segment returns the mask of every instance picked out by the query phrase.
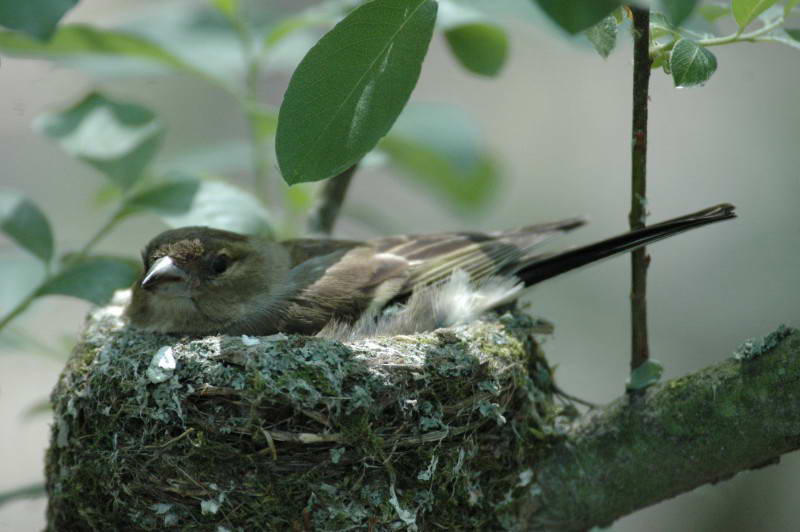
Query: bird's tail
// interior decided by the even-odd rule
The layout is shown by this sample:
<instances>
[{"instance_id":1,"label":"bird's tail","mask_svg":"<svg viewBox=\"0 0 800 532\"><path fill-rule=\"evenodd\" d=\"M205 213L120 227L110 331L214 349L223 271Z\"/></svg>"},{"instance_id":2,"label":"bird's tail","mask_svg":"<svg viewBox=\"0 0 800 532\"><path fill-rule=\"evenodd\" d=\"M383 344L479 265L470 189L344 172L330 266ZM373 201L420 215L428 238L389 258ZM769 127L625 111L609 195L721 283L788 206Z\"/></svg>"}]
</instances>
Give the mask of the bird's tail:
<instances>
[{"instance_id":1,"label":"bird's tail","mask_svg":"<svg viewBox=\"0 0 800 532\"><path fill-rule=\"evenodd\" d=\"M522 265L515 273L526 287L588 264L629 251L694 228L736 217L734 205L724 203L697 212L669 220L640 229L609 238L599 242L547 256L532 257L530 261L524 261Z\"/></svg>"}]
</instances>

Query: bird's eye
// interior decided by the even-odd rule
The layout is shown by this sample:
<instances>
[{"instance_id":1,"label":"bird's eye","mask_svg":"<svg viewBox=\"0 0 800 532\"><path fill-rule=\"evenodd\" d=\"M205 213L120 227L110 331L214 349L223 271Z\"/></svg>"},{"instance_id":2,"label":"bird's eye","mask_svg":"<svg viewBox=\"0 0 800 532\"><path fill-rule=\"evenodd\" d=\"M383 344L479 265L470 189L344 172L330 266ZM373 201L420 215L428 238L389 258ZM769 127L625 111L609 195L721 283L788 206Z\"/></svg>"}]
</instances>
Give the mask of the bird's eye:
<instances>
[{"instance_id":1,"label":"bird's eye","mask_svg":"<svg viewBox=\"0 0 800 532\"><path fill-rule=\"evenodd\" d=\"M223 254L218 254L213 260L211 267L212 271L216 274L221 274L227 270L230 264L230 256Z\"/></svg>"}]
</instances>

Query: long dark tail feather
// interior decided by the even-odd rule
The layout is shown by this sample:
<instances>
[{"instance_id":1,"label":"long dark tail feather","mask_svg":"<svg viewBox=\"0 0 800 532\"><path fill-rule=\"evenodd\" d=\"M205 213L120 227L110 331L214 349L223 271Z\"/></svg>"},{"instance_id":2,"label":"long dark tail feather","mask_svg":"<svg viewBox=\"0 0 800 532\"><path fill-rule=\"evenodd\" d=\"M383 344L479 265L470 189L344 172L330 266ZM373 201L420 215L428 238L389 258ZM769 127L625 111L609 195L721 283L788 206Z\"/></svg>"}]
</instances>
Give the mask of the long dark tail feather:
<instances>
[{"instance_id":1,"label":"long dark tail feather","mask_svg":"<svg viewBox=\"0 0 800 532\"><path fill-rule=\"evenodd\" d=\"M529 286L596 261L629 251L694 228L736 217L734 205L725 203L687 215L672 219L595 243L542 258L526 264L515 273L528 287Z\"/></svg>"}]
</instances>

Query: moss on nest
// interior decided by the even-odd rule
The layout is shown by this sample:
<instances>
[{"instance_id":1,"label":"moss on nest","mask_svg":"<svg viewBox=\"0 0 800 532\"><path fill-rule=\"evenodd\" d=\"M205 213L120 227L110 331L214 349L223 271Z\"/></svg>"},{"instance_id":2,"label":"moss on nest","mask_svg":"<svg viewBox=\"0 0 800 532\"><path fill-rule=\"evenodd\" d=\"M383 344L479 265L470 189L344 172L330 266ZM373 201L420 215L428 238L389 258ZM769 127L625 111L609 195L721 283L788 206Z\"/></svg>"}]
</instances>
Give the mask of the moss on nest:
<instances>
[{"instance_id":1,"label":"moss on nest","mask_svg":"<svg viewBox=\"0 0 800 532\"><path fill-rule=\"evenodd\" d=\"M511 313L467 326L407 337L375 338L344 344L313 337L277 335L257 338L216 336L197 339L141 333L124 325L120 318L123 301L95 310L52 396L56 417L46 467L49 498L48 525L49 530L161 530L165 528L204 530L480 530L517 528L520 498L534 486L530 467L544 447L558 437L558 421L564 410L555 401L550 371L533 336L537 322L522 314Z\"/></svg>"}]
</instances>

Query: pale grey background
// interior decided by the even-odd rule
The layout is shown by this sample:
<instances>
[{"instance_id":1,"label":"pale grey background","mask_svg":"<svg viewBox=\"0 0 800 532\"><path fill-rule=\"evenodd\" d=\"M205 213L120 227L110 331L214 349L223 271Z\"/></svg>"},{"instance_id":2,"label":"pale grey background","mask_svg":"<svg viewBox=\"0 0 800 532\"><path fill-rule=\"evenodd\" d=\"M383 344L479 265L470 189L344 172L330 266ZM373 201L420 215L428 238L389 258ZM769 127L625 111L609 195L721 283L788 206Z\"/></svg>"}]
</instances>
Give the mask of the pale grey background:
<instances>
[{"instance_id":1,"label":"pale grey background","mask_svg":"<svg viewBox=\"0 0 800 532\"><path fill-rule=\"evenodd\" d=\"M649 197L653 222L727 200L738 205L740 219L688 234L651 248L650 315L653 356L665 363L668 379L723 359L746 338L767 333L781 323L800 324L800 233L800 102L800 51L776 45L739 45L715 49L720 68L704 89L676 90L663 72L654 72L652 83ZM387 172L365 171L358 175L349 202L367 203L386 211L396 231L431 231L464 228L499 228L581 214L591 216L592 225L563 241L564 245L587 242L625 229L627 223L631 55L628 37L606 62L583 44L568 42L550 28L511 22L511 60L498 80L483 80L467 74L455 64L440 37L433 42L413 99L422 102L448 102L464 106L477 118L492 149L505 166L506 179L486 214L459 219L437 201L419 199L422 190ZM90 201L103 179L95 171L66 157L56 146L33 133L29 123L41 111L72 102L96 83L82 73L41 62L2 57L0 68L0 184L24 190L50 214L62 249L82 243L106 215ZM628 259L620 257L536 287L530 297L531 311L555 322L557 332L546 347L564 389L594 401L607 402L622 393L628 365ZM718 486L705 487L619 521L612 530L754 530L793 531L800 525L798 498L800 463L796 454L785 457L781 465L743 474ZM49 420L44 415L26 421L20 412L49 393L62 363L47 358L5 353L0 356L0 491L42 479L42 454L47 444ZM194 143L243 138L245 126L228 97L188 78L156 78L144 81L119 80L101 85L111 94L148 104L163 112L169 128L165 151L174 153ZM19 323L57 347L62 336L77 333L88 305L70 299L52 298L37 304ZM156 2L85 0L66 19L110 24ZM99 246L102 251L134 253L163 226L151 217L125 223ZM44 499L14 503L0 509L0 530L38 530L43 526ZM0 309L7 309L20 284L35 282L36 269L25 266L22 277L0 278ZM0 260L31 264L7 240L0 240ZM265 98L277 103L285 81L278 79Z\"/></svg>"}]
</instances>

